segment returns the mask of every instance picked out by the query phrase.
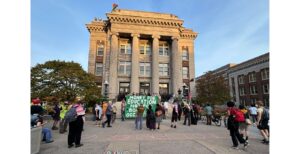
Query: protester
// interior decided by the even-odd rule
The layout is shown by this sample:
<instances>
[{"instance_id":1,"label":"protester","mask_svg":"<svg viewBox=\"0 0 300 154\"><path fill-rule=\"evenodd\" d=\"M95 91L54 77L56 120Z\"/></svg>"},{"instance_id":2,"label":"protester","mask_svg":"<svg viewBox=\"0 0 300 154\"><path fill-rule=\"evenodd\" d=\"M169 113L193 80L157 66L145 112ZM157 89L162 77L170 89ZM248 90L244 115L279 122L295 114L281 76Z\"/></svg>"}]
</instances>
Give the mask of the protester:
<instances>
[{"instance_id":1,"label":"protester","mask_svg":"<svg viewBox=\"0 0 300 154\"><path fill-rule=\"evenodd\" d=\"M188 120L188 126L190 126L191 122L191 110L190 106L186 103L184 103L184 107L183 110L185 117L183 125L186 125L186 121Z\"/></svg>"},{"instance_id":2,"label":"protester","mask_svg":"<svg viewBox=\"0 0 300 154\"><path fill-rule=\"evenodd\" d=\"M140 129L141 131L142 127L142 123L144 110L143 104L140 104L137 108L136 117L135 121L135 125L136 129Z\"/></svg>"},{"instance_id":3,"label":"protester","mask_svg":"<svg viewBox=\"0 0 300 154\"><path fill-rule=\"evenodd\" d=\"M42 141L45 141L45 143L49 143L53 142L52 135L52 133L50 129L49 128L45 128L44 126L46 123L45 121L44 123L42 116L43 116L43 112L39 112L41 113L36 113L31 115L31 127L33 128L38 127L42 127Z\"/></svg>"},{"instance_id":4,"label":"protester","mask_svg":"<svg viewBox=\"0 0 300 154\"><path fill-rule=\"evenodd\" d=\"M146 122L147 128L148 128L153 131L155 128L155 122L156 118L155 120L155 115L151 105L150 104L147 110L146 118Z\"/></svg>"},{"instance_id":5,"label":"protester","mask_svg":"<svg viewBox=\"0 0 300 154\"><path fill-rule=\"evenodd\" d=\"M244 117L242 112L241 112L235 107L235 103L231 101L230 100L227 104L228 110L227 109L228 120L227 125L230 132L230 134L233 144L232 148L236 149L240 149L238 147L238 141L242 144L244 144L244 148L247 148L248 144L249 143L245 141L239 132L239 128L240 122L244 121Z\"/></svg>"},{"instance_id":6,"label":"protester","mask_svg":"<svg viewBox=\"0 0 300 154\"><path fill-rule=\"evenodd\" d=\"M84 145L82 144L81 143L81 136L83 128L84 122L84 118L83 120L85 113L84 108L79 104L81 103L76 103L78 104L73 105L70 110L73 108L73 111L75 108L76 112L76 117L75 121L73 121L69 122L69 126L68 143L68 148L70 148L74 146L73 142L74 144L75 142L75 148L82 146Z\"/></svg>"},{"instance_id":7,"label":"protester","mask_svg":"<svg viewBox=\"0 0 300 154\"><path fill-rule=\"evenodd\" d=\"M40 101L41 102L39 98L34 99L32 100L31 111L31 115L35 114L39 114L45 111L44 110L40 105Z\"/></svg>"},{"instance_id":8,"label":"protester","mask_svg":"<svg viewBox=\"0 0 300 154\"><path fill-rule=\"evenodd\" d=\"M163 115L163 119L167 119L166 118L168 114L168 105L169 107L168 103L169 105L168 101L165 101L164 104L164 110Z\"/></svg>"},{"instance_id":9,"label":"protester","mask_svg":"<svg viewBox=\"0 0 300 154\"><path fill-rule=\"evenodd\" d=\"M96 122L95 125L100 127L101 118L102 114L102 109L99 102L98 104L97 102L95 109Z\"/></svg>"},{"instance_id":10,"label":"protester","mask_svg":"<svg viewBox=\"0 0 300 154\"><path fill-rule=\"evenodd\" d=\"M65 121L65 115L68 110L67 108L68 104L68 101L66 101L61 105L60 110L61 110L60 113L60 118L59 129L59 133L61 133L61 134L66 132L67 127L67 123Z\"/></svg>"},{"instance_id":11,"label":"protester","mask_svg":"<svg viewBox=\"0 0 300 154\"><path fill-rule=\"evenodd\" d=\"M269 144L269 126L268 124L269 120L269 116L268 111L264 106L262 101L257 101L258 108L257 111L258 115L257 113L257 120L256 124L258 129L259 129L261 134L263 138L262 143L267 144Z\"/></svg>"},{"instance_id":12,"label":"protester","mask_svg":"<svg viewBox=\"0 0 300 154\"><path fill-rule=\"evenodd\" d=\"M211 104L207 104L205 108L204 109L206 113L207 123L205 124L210 125L211 125L212 118L211 120L212 117L212 114L213 110L211 106L209 105Z\"/></svg>"},{"instance_id":13,"label":"protester","mask_svg":"<svg viewBox=\"0 0 300 154\"><path fill-rule=\"evenodd\" d=\"M162 114L164 109L163 108L160 104L158 104L156 105L155 114L156 119L157 127L155 128L160 129L160 124L162 120L163 116L163 114Z\"/></svg>"},{"instance_id":14,"label":"protester","mask_svg":"<svg viewBox=\"0 0 300 154\"><path fill-rule=\"evenodd\" d=\"M126 100L122 99L121 108L121 118L123 122L125 119L125 101Z\"/></svg>"},{"instance_id":15,"label":"protester","mask_svg":"<svg viewBox=\"0 0 300 154\"><path fill-rule=\"evenodd\" d=\"M198 122L199 112L198 110L199 106L195 104L192 104L192 109L191 120L191 124L196 125L197 125Z\"/></svg>"},{"instance_id":16,"label":"protester","mask_svg":"<svg viewBox=\"0 0 300 154\"><path fill-rule=\"evenodd\" d=\"M111 123L113 124L115 122L117 111L116 103L114 101L112 105L112 110L113 114L112 115L112 119Z\"/></svg>"},{"instance_id":17,"label":"protester","mask_svg":"<svg viewBox=\"0 0 300 154\"><path fill-rule=\"evenodd\" d=\"M178 104L177 108L178 106L178 118L177 116L179 122L181 119L182 114L183 110L183 109L182 105L184 105L178 102L177 104Z\"/></svg>"},{"instance_id":18,"label":"protester","mask_svg":"<svg viewBox=\"0 0 300 154\"><path fill-rule=\"evenodd\" d=\"M178 117L178 105L179 107L178 103L178 99L176 99L178 98L174 99L173 106L172 116L171 121L171 126L172 128L176 128L177 121Z\"/></svg>"},{"instance_id":19,"label":"protester","mask_svg":"<svg viewBox=\"0 0 300 154\"><path fill-rule=\"evenodd\" d=\"M113 112L112 114L113 109L112 108L112 102L110 101L107 107L106 112L106 118L107 118L105 122L102 123L102 127L105 128L105 124L107 123L107 127L112 127L110 123L111 123L111 119ZM103 106L103 111L104 109L104 104Z\"/></svg>"},{"instance_id":20,"label":"protester","mask_svg":"<svg viewBox=\"0 0 300 154\"><path fill-rule=\"evenodd\" d=\"M249 108L250 114L253 124L255 124L257 119L257 109L255 105L256 104L251 104L251 107Z\"/></svg>"},{"instance_id":21,"label":"protester","mask_svg":"<svg viewBox=\"0 0 300 154\"><path fill-rule=\"evenodd\" d=\"M246 141L247 143L248 141L248 137L249 139L248 134L248 129L250 123L251 126L251 123L248 122L250 121L248 112L244 105L239 105L239 107L240 111L244 114L245 120L245 122L241 122L239 128L240 133L242 136Z\"/></svg>"},{"instance_id":22,"label":"protester","mask_svg":"<svg viewBox=\"0 0 300 154\"><path fill-rule=\"evenodd\" d=\"M60 110L59 103L58 102L54 102L54 106L55 105L53 109L54 110L54 114L53 112L52 117L54 122L53 123L52 130L58 130L57 124L59 123L60 119Z\"/></svg>"}]
</instances>

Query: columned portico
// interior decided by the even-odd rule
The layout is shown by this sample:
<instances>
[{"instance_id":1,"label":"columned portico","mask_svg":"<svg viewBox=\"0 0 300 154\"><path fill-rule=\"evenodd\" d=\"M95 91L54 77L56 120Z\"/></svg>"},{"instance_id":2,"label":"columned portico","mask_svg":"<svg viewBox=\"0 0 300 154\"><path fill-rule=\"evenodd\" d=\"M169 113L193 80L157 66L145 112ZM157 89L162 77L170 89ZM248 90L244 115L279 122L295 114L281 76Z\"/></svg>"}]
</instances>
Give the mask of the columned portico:
<instances>
[{"instance_id":1,"label":"columned portico","mask_svg":"<svg viewBox=\"0 0 300 154\"><path fill-rule=\"evenodd\" d=\"M110 48L111 46L110 59L110 69L115 71L109 71L109 98L111 98L115 96L118 92L117 90L117 86L118 68L118 33L112 33L111 36L111 43Z\"/></svg>"},{"instance_id":2,"label":"columned portico","mask_svg":"<svg viewBox=\"0 0 300 154\"><path fill-rule=\"evenodd\" d=\"M152 35L153 40L152 47L152 94L154 95L158 95L159 93L159 40L160 36L158 35Z\"/></svg>"},{"instance_id":3,"label":"columned portico","mask_svg":"<svg viewBox=\"0 0 300 154\"><path fill-rule=\"evenodd\" d=\"M131 93L139 93L139 39L140 35L138 34L131 34L132 38L132 60L131 65L132 63L131 72L131 87L130 89Z\"/></svg>"},{"instance_id":4,"label":"columned portico","mask_svg":"<svg viewBox=\"0 0 300 154\"><path fill-rule=\"evenodd\" d=\"M171 52L172 58L171 57L172 65L172 83L173 87L172 90L173 94L177 94L177 92L179 88L181 89L183 81L182 80L182 67L181 54L178 47L178 42L179 38L177 37L172 37L172 48Z\"/></svg>"}]
</instances>

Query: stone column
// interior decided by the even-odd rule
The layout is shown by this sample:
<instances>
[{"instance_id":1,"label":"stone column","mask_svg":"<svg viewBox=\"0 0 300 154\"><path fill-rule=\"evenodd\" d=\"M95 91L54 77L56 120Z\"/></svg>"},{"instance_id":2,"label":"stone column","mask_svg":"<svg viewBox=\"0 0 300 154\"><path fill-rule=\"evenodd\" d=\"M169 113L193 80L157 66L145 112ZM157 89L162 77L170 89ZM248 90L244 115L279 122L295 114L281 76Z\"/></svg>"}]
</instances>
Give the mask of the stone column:
<instances>
[{"instance_id":1,"label":"stone column","mask_svg":"<svg viewBox=\"0 0 300 154\"><path fill-rule=\"evenodd\" d=\"M195 70L194 55L194 46L188 46L188 51L189 67L189 73L188 71L189 75L190 85L190 90L192 97L195 97L196 93L195 90ZM191 79L193 79L194 81L191 82Z\"/></svg>"},{"instance_id":2,"label":"stone column","mask_svg":"<svg viewBox=\"0 0 300 154\"><path fill-rule=\"evenodd\" d=\"M108 92L109 98L115 98L118 92L117 90L117 86L118 68L118 43L118 33L112 33L111 37L110 60L109 78L109 83L108 87L109 91ZM103 85L104 87L104 84Z\"/></svg>"},{"instance_id":3,"label":"stone column","mask_svg":"<svg viewBox=\"0 0 300 154\"><path fill-rule=\"evenodd\" d=\"M152 86L151 84L152 88L152 94L157 95L159 94L159 40L160 36L158 35L152 35L153 40L152 47Z\"/></svg>"},{"instance_id":4,"label":"stone column","mask_svg":"<svg viewBox=\"0 0 300 154\"><path fill-rule=\"evenodd\" d=\"M139 93L139 34L134 34L130 35L134 38L132 38L132 55L131 66L132 64L131 71L131 81L130 86L131 84L130 92L133 93Z\"/></svg>"},{"instance_id":5,"label":"stone column","mask_svg":"<svg viewBox=\"0 0 300 154\"><path fill-rule=\"evenodd\" d=\"M171 76L173 88L172 90L173 94L178 95L177 91L178 91L179 87L182 91L183 82L182 81L182 60L181 53L180 53L178 45L180 44L178 42L179 38L177 37L172 37L172 56L171 61L172 59L172 76Z\"/></svg>"}]
</instances>

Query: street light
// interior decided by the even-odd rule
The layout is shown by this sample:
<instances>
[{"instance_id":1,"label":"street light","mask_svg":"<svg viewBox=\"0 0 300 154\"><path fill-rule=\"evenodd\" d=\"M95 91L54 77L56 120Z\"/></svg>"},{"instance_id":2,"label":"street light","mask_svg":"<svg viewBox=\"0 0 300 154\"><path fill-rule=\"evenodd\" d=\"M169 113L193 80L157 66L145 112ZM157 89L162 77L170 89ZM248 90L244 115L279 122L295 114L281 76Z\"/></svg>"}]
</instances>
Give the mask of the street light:
<instances>
[{"instance_id":1,"label":"street light","mask_svg":"<svg viewBox=\"0 0 300 154\"><path fill-rule=\"evenodd\" d=\"M109 82L108 84L107 79L104 84L105 86L105 93L104 91L105 98L107 98L108 92L108 88Z\"/></svg>"}]
</instances>

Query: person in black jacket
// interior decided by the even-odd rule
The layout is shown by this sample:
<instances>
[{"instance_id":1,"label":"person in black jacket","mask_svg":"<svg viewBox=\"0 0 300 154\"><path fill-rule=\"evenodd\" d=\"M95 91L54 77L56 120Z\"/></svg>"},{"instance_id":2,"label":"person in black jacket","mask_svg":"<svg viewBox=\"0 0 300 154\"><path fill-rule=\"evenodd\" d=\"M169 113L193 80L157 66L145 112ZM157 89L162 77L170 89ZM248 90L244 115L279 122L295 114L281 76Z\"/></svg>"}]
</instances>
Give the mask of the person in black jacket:
<instances>
[{"instance_id":1,"label":"person in black jacket","mask_svg":"<svg viewBox=\"0 0 300 154\"><path fill-rule=\"evenodd\" d=\"M85 114L85 110L83 108L80 104L76 104L73 106L71 106L76 108L77 117L76 120L69 123L69 127L68 142L68 148L70 148L74 146L73 142L74 143L75 141L75 148L82 146L84 145L82 144L81 143L81 136L83 129L84 121L83 119Z\"/></svg>"},{"instance_id":2,"label":"person in black jacket","mask_svg":"<svg viewBox=\"0 0 300 154\"><path fill-rule=\"evenodd\" d=\"M155 128L155 122L156 118L155 120L155 115L151 105L149 105L147 112L146 118L147 122L146 123L148 122L148 127L150 130L154 130Z\"/></svg>"},{"instance_id":3,"label":"person in black jacket","mask_svg":"<svg viewBox=\"0 0 300 154\"><path fill-rule=\"evenodd\" d=\"M188 126L190 126L191 122L191 109L189 105L185 103L183 111L185 116L185 117L183 125L186 125L186 120L188 120Z\"/></svg>"}]
</instances>

